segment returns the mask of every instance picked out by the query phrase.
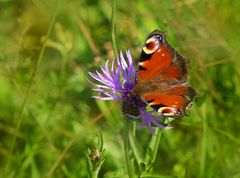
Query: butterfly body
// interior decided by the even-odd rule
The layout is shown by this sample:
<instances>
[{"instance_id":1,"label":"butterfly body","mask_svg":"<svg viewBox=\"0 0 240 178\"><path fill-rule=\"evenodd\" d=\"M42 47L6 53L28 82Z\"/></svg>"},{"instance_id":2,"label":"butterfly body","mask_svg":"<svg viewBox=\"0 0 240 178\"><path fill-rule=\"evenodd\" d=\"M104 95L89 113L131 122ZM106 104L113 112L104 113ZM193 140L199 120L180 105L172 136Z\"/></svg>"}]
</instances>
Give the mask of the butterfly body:
<instances>
[{"instance_id":1,"label":"butterfly body","mask_svg":"<svg viewBox=\"0 0 240 178\"><path fill-rule=\"evenodd\" d=\"M187 59L182 56L167 42L166 37L166 33L162 32L158 30L154 30L148 37L144 44L139 60L137 77L136 78L136 84L131 93L138 96L149 105L154 109L159 112L164 116L173 117L181 117L185 115L188 107L196 95L195 91L192 87L187 84L188 74Z\"/></svg>"}]
</instances>

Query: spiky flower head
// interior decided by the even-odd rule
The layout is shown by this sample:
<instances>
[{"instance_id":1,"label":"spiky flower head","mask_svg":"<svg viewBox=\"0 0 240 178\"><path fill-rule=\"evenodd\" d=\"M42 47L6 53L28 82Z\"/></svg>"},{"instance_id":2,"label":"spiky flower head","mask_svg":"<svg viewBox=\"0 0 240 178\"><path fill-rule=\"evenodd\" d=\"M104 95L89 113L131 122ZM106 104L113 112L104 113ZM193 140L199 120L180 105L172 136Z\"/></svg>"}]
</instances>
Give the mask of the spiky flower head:
<instances>
[{"instance_id":1,"label":"spiky flower head","mask_svg":"<svg viewBox=\"0 0 240 178\"><path fill-rule=\"evenodd\" d=\"M164 116L160 115L157 116L154 114L155 110L149 111L146 110L147 104L138 96L132 94L131 91L136 84L136 71L133 62L132 57L129 50L126 51L126 60L121 51L118 59L114 60L110 64L109 60L106 61L105 66L100 66L100 70L95 72L96 73L89 72L89 74L95 81L93 82L89 80L90 83L94 86L93 90L99 93L97 96L93 96L93 98L101 100L122 100L122 110L123 114L130 116L130 118L134 119L141 118L142 124L138 127L142 127L146 126L153 135L154 133L152 126L156 126L160 128L166 128L166 126L158 122Z\"/></svg>"}]
</instances>

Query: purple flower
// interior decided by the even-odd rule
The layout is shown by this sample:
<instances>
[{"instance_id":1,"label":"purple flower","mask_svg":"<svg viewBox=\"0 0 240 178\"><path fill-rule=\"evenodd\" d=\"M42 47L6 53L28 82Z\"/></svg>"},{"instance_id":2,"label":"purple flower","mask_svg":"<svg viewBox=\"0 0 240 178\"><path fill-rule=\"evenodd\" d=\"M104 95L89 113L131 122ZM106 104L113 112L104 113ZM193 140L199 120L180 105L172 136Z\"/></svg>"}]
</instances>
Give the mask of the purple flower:
<instances>
[{"instance_id":1,"label":"purple flower","mask_svg":"<svg viewBox=\"0 0 240 178\"><path fill-rule=\"evenodd\" d=\"M89 81L94 86L93 91L99 92L98 96L94 96L92 97L101 100L122 100L122 112L129 116L133 119L140 118L142 119L142 123L140 127L146 126L153 135L154 133L152 126L156 126L160 128L168 128L158 122L164 116L160 115L156 116L156 110L146 111L147 104L138 96L132 94L131 91L134 87L136 83L136 71L133 64L132 57L129 50L126 53L127 59L126 61L121 51L120 55L116 62L114 59L110 65L108 59L104 67L100 65L101 71L102 72L96 71L96 73L89 72L89 75L94 79L96 83Z\"/></svg>"}]
</instances>

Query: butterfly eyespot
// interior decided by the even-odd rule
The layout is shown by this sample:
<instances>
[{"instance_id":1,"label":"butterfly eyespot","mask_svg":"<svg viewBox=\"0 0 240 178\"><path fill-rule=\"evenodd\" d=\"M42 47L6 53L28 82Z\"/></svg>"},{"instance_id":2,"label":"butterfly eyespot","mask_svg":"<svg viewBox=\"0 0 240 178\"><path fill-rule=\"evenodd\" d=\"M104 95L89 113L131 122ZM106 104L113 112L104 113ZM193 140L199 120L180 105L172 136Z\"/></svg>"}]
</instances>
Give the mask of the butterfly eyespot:
<instances>
[{"instance_id":1,"label":"butterfly eyespot","mask_svg":"<svg viewBox=\"0 0 240 178\"><path fill-rule=\"evenodd\" d=\"M160 107L158 110L158 112L162 113L164 116L169 117L176 117L181 115L181 111L180 113L179 109L171 107Z\"/></svg>"},{"instance_id":2,"label":"butterfly eyespot","mask_svg":"<svg viewBox=\"0 0 240 178\"><path fill-rule=\"evenodd\" d=\"M161 39L160 35L156 35L151 37L145 42L145 46L143 47L143 51L147 54L151 54L155 52L156 52L159 47L161 43Z\"/></svg>"}]
</instances>

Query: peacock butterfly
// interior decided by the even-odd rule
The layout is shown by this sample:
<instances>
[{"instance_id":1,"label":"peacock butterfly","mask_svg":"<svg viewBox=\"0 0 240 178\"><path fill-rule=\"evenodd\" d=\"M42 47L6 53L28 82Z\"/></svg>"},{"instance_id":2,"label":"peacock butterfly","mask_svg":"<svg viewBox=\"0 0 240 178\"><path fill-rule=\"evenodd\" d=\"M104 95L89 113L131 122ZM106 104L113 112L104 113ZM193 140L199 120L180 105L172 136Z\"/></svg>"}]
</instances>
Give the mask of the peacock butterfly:
<instances>
[{"instance_id":1,"label":"peacock butterfly","mask_svg":"<svg viewBox=\"0 0 240 178\"><path fill-rule=\"evenodd\" d=\"M188 72L187 59L179 54L168 42L166 39L166 33L158 30L156 30L149 34L145 42L139 59L137 76L136 77L136 84L131 93L136 96L138 96L155 110L161 114L166 117L181 117L186 115L186 111L196 95L196 91L189 85L187 84L188 78Z\"/></svg>"}]
</instances>

